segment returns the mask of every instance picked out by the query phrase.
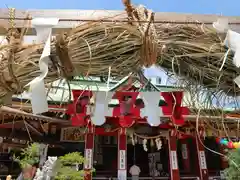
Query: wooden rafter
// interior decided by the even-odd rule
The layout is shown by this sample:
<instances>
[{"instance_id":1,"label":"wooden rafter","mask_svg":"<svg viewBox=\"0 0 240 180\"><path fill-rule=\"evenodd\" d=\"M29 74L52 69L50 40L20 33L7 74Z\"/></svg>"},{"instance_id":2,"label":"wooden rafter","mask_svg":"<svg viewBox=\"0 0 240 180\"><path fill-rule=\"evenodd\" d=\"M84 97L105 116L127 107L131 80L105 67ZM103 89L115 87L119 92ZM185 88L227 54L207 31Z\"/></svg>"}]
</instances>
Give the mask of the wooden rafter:
<instances>
[{"instance_id":1,"label":"wooden rafter","mask_svg":"<svg viewBox=\"0 0 240 180\"><path fill-rule=\"evenodd\" d=\"M33 132L40 136L41 136L45 135L42 133L35 127L29 122L25 120L25 125Z\"/></svg>"},{"instance_id":2,"label":"wooden rafter","mask_svg":"<svg viewBox=\"0 0 240 180\"><path fill-rule=\"evenodd\" d=\"M50 117L39 115L33 115L33 114L22 111L22 110L10 108L11 107L2 106L0 109L0 111L3 115L4 113L7 114L14 115L20 117L28 118L34 120L40 120L48 122L60 124L64 124L68 125L71 123L68 121Z\"/></svg>"},{"instance_id":3,"label":"wooden rafter","mask_svg":"<svg viewBox=\"0 0 240 180\"><path fill-rule=\"evenodd\" d=\"M101 10L57 10L59 9L53 10L18 10L16 8L15 14L15 18L14 22L16 27L19 28L26 26L30 28L29 35L35 35L35 31L31 29L31 24L24 23L24 18L28 16L33 18L36 17L56 17L60 19L58 26L54 29L53 33L59 32L65 29L69 29L74 27L85 21L95 21L99 20L106 21L127 21L127 16L125 11ZM164 23L168 22L181 23L196 23L198 22L207 24L211 24L215 21L222 16L212 15L187 14L172 13L156 12L154 18L156 23ZM9 26L8 22L9 16L9 9L0 9L0 35L6 35L6 30ZM235 30L240 30L239 25L240 21L240 17L229 16L225 18L227 18L232 25L231 28Z\"/></svg>"}]
</instances>

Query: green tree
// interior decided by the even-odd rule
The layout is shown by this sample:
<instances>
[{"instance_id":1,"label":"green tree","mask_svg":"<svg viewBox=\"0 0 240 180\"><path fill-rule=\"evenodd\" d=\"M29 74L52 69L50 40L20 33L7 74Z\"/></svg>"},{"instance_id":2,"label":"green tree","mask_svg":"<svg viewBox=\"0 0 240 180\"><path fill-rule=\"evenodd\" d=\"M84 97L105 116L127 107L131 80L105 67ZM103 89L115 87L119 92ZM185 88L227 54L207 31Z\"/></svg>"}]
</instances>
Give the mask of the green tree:
<instances>
[{"instance_id":1,"label":"green tree","mask_svg":"<svg viewBox=\"0 0 240 180\"><path fill-rule=\"evenodd\" d=\"M65 156L61 156L57 161L55 168L56 175L54 179L57 180L80 180L84 179L85 172L83 171L85 170L77 170L76 166L78 165L82 165L84 162L84 157L78 152L74 152L72 153L66 154Z\"/></svg>"},{"instance_id":2,"label":"green tree","mask_svg":"<svg viewBox=\"0 0 240 180\"><path fill-rule=\"evenodd\" d=\"M22 151L20 157L18 157L14 156L14 160L19 163L22 169L26 168L35 164L38 164L40 159L40 145L37 143L32 143L32 144L25 148L20 151Z\"/></svg>"},{"instance_id":3,"label":"green tree","mask_svg":"<svg viewBox=\"0 0 240 180\"><path fill-rule=\"evenodd\" d=\"M229 150L227 157L228 155L229 163L229 168L227 168L224 172L227 180L239 180L240 178L240 151L239 149L235 149L230 151Z\"/></svg>"}]
</instances>

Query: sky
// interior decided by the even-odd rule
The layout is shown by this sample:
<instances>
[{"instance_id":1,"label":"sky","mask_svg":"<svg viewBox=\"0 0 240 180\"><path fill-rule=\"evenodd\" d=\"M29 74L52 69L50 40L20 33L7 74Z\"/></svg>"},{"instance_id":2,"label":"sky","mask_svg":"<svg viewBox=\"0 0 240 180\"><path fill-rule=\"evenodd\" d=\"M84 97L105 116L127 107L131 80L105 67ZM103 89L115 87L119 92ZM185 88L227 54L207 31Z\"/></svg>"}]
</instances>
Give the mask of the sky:
<instances>
[{"instance_id":1,"label":"sky","mask_svg":"<svg viewBox=\"0 0 240 180\"><path fill-rule=\"evenodd\" d=\"M239 8L240 2L239 0L180 0L132 0L132 3L137 4L142 4L155 11L156 12L175 12L186 13L207 14L214 14L230 16L239 16L240 14ZM0 8L4 8L8 7L22 9L82 9L91 10L104 9L108 10L110 9L115 10L119 10L123 9L122 0L34 0L1 0Z\"/></svg>"}]
</instances>

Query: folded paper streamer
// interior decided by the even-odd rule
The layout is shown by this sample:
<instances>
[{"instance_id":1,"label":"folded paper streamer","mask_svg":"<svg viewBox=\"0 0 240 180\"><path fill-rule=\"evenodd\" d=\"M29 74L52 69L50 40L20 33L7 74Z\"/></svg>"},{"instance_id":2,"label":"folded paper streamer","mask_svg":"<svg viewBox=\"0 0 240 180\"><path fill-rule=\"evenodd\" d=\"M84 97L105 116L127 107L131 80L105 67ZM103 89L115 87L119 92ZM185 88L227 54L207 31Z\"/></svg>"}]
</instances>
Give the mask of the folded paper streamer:
<instances>
[{"instance_id":1,"label":"folded paper streamer","mask_svg":"<svg viewBox=\"0 0 240 180\"><path fill-rule=\"evenodd\" d=\"M145 104L145 106L142 110L141 108L141 117L147 117L147 119L148 123L152 126L157 126L161 124L161 122L160 117L164 115L163 114L162 110L159 106L159 102L161 97L160 94L160 92L140 92L140 96L143 100Z\"/></svg>"},{"instance_id":2,"label":"folded paper streamer","mask_svg":"<svg viewBox=\"0 0 240 180\"><path fill-rule=\"evenodd\" d=\"M215 22L213 22L213 26L219 33L223 33L228 31L229 29L229 27L228 20L224 18L220 18Z\"/></svg>"},{"instance_id":3,"label":"folded paper streamer","mask_svg":"<svg viewBox=\"0 0 240 180\"><path fill-rule=\"evenodd\" d=\"M226 38L224 42L225 45L233 51L235 52L233 59L233 63L234 63L236 67L240 67L240 34L234 31L230 30L228 30Z\"/></svg>"},{"instance_id":4,"label":"folded paper streamer","mask_svg":"<svg viewBox=\"0 0 240 180\"><path fill-rule=\"evenodd\" d=\"M240 75L238 76L234 79L234 81L238 86L240 89Z\"/></svg>"},{"instance_id":5,"label":"folded paper streamer","mask_svg":"<svg viewBox=\"0 0 240 180\"><path fill-rule=\"evenodd\" d=\"M226 39L225 37L224 43L226 47L227 47L234 52L235 52L233 59L233 64L234 62L235 66L239 68L240 66L240 34L236 32L229 29L228 20L226 19L218 19L217 21L213 23L213 27L220 33L227 32ZM240 89L240 75L234 79L234 81L238 86ZM229 54L229 49L226 53L222 67L220 68L221 70L223 66L227 56L228 52Z\"/></svg>"},{"instance_id":6,"label":"folded paper streamer","mask_svg":"<svg viewBox=\"0 0 240 180\"><path fill-rule=\"evenodd\" d=\"M95 94L94 94L96 98L95 103L95 108L93 113L91 119L93 123L93 124L98 125L103 125L105 122L105 116L112 116L112 108L109 108L108 105L113 96L113 92L106 92L98 91L100 92L95 92Z\"/></svg>"},{"instance_id":7,"label":"folded paper streamer","mask_svg":"<svg viewBox=\"0 0 240 180\"><path fill-rule=\"evenodd\" d=\"M227 32L226 38L225 38L224 42L225 46L232 50L234 52L235 52L233 59L233 63L234 63L236 67L240 67L240 34L236 32L229 29L228 21L227 19L223 19L219 18L216 22L213 23L213 27L220 33Z\"/></svg>"},{"instance_id":8,"label":"folded paper streamer","mask_svg":"<svg viewBox=\"0 0 240 180\"><path fill-rule=\"evenodd\" d=\"M57 18L36 18L32 20L32 24L35 28L37 33L37 42L35 43L45 43L43 51L39 61L39 66L41 73L39 76L34 79L29 83L26 86L30 85L31 99L32 110L33 114L38 114L49 111L48 110L48 108L47 97L44 82L44 78L48 75L48 70L49 56L51 52L51 45L52 27L56 26L58 23L59 19Z\"/></svg>"}]
</instances>

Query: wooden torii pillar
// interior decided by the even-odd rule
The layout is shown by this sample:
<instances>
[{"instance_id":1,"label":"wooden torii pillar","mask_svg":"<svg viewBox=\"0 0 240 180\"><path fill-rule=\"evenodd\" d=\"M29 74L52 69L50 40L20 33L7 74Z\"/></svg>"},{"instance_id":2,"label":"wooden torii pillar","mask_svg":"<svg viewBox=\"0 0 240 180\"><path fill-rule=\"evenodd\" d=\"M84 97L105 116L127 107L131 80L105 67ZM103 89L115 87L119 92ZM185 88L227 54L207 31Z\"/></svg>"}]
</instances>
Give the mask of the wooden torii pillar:
<instances>
[{"instance_id":1,"label":"wooden torii pillar","mask_svg":"<svg viewBox=\"0 0 240 180\"><path fill-rule=\"evenodd\" d=\"M224 170L229 167L229 165L228 160L226 156L220 156L221 160L221 164L220 175L223 180L225 177L225 175ZM224 155L227 155L225 149L223 145L220 145L219 149L220 147L220 153Z\"/></svg>"},{"instance_id":2,"label":"wooden torii pillar","mask_svg":"<svg viewBox=\"0 0 240 180\"><path fill-rule=\"evenodd\" d=\"M118 131L118 180L127 180L127 143L126 128L120 128Z\"/></svg>"},{"instance_id":3,"label":"wooden torii pillar","mask_svg":"<svg viewBox=\"0 0 240 180\"><path fill-rule=\"evenodd\" d=\"M94 142L95 131L95 127L90 122L87 126L87 131L85 135L85 148L84 159L85 157L84 169L85 173L84 180L92 180L93 161Z\"/></svg>"},{"instance_id":4,"label":"wooden torii pillar","mask_svg":"<svg viewBox=\"0 0 240 180\"><path fill-rule=\"evenodd\" d=\"M183 168L184 172L189 173L191 170L190 158L189 147L189 143L188 138L185 138L180 140L181 144L181 152L182 156Z\"/></svg>"},{"instance_id":5,"label":"wooden torii pillar","mask_svg":"<svg viewBox=\"0 0 240 180\"><path fill-rule=\"evenodd\" d=\"M180 180L179 168L178 166L177 149L177 131L174 129L169 132L168 142L169 156L169 169L171 180Z\"/></svg>"},{"instance_id":6,"label":"wooden torii pillar","mask_svg":"<svg viewBox=\"0 0 240 180\"><path fill-rule=\"evenodd\" d=\"M204 132L202 128L200 129L199 130L199 135L196 131L195 135L194 139L195 137L196 151L197 151L196 153L197 157L196 158L197 162L196 160L197 166L196 166L197 168L197 173L200 179L201 180L208 180L209 178L209 176L207 166L206 158L205 153L205 149L203 145L204 142L203 133Z\"/></svg>"}]
</instances>

